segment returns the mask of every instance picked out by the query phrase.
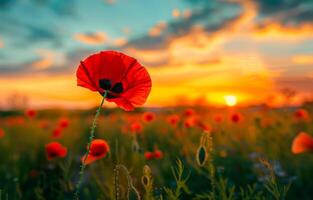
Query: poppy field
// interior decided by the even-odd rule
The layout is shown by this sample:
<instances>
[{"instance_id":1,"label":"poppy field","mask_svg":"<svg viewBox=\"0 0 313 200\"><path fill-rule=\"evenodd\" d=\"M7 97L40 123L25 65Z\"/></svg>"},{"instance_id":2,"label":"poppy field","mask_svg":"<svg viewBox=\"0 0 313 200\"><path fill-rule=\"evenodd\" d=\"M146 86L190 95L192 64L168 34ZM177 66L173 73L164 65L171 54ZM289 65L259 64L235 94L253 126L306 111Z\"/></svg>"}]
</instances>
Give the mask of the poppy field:
<instances>
[{"instance_id":1,"label":"poppy field","mask_svg":"<svg viewBox=\"0 0 313 200\"><path fill-rule=\"evenodd\" d=\"M80 199L231 199L311 199L313 168L312 152L312 137L305 137L299 144L295 144L295 139L299 134L312 133L313 125L310 115L312 107L308 105L302 109L293 108L287 109L242 109L238 108L220 109L188 108L154 109L150 110L142 109L126 113L118 109L103 108L95 131L96 139L91 149L81 184ZM2 199L72 199L78 179L79 168L86 150L86 145L95 109L85 111L43 110L1 112L1 149L0 186Z\"/></svg>"},{"instance_id":2,"label":"poppy field","mask_svg":"<svg viewBox=\"0 0 313 200\"><path fill-rule=\"evenodd\" d=\"M303 0L91 0L0 0L0 200L313 200L313 1Z\"/></svg>"}]
</instances>

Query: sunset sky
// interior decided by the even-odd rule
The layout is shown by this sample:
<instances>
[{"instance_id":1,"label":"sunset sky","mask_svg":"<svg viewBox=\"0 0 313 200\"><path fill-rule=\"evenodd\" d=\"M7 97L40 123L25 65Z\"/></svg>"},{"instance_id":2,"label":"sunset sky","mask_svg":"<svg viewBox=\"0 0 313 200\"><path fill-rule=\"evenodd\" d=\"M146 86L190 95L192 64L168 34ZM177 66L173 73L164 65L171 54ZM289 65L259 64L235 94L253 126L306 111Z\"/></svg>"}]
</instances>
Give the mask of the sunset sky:
<instances>
[{"instance_id":1,"label":"sunset sky","mask_svg":"<svg viewBox=\"0 0 313 200\"><path fill-rule=\"evenodd\" d=\"M101 96L84 88L77 87L75 72L79 62L87 56L98 51L111 49L123 52L136 58L147 67L153 82L152 92L146 104L148 106L162 106L182 104L206 104L223 105L227 95L236 96L239 104L248 105L261 103L270 99L274 105L282 105L283 101L280 91L285 87L297 92L297 96L290 102L296 104L305 99L313 97L313 1L309 0L264 0L256 1L234 0L217 1L201 0L50 0L5 0L0 2L0 108L8 108L13 95L27 96L30 107L88 107L99 103Z\"/></svg>"}]
</instances>

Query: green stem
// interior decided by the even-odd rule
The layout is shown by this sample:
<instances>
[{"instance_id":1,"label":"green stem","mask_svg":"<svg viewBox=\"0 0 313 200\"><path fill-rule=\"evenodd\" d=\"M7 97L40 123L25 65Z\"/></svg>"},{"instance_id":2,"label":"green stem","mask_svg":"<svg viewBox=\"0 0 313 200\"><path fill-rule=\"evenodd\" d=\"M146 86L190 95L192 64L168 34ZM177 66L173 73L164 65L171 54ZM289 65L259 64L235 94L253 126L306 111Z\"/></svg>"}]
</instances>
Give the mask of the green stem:
<instances>
[{"instance_id":1,"label":"green stem","mask_svg":"<svg viewBox=\"0 0 313 200\"><path fill-rule=\"evenodd\" d=\"M81 186L84 173L86 167L85 162L89 154L91 146L91 143L95 135L95 129L97 125L97 120L100 114L101 109L104 103L104 101L107 95L107 94L106 90L103 95L102 101L101 101L100 105L97 110L94 118L93 121L89 137L87 147L87 151L85 155L85 157L80 168L79 177L79 179L76 185L76 189L74 195L74 200L79 200L79 194L80 186Z\"/></svg>"}]
</instances>

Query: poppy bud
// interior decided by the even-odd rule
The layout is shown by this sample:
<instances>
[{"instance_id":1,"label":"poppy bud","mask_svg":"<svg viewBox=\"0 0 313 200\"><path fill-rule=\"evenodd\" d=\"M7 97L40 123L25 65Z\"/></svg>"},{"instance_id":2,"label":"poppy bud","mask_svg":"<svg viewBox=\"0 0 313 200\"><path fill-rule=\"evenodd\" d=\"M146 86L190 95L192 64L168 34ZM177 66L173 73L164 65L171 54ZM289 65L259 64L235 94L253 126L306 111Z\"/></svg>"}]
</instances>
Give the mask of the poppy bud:
<instances>
[{"instance_id":1,"label":"poppy bud","mask_svg":"<svg viewBox=\"0 0 313 200\"><path fill-rule=\"evenodd\" d=\"M198 162L199 166L204 166L204 165L206 161L208 156L206 148L204 146L200 146L197 151L197 155L196 160L197 158L197 164Z\"/></svg>"}]
</instances>

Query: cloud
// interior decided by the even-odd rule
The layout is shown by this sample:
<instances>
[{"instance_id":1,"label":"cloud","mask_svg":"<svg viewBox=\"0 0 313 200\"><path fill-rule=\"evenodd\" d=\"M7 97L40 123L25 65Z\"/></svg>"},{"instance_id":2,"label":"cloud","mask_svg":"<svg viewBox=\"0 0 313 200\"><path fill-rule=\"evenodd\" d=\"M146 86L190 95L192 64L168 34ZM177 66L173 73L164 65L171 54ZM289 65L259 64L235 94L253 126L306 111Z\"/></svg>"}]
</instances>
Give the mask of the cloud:
<instances>
[{"instance_id":1,"label":"cloud","mask_svg":"<svg viewBox=\"0 0 313 200\"><path fill-rule=\"evenodd\" d=\"M122 50L136 57L148 66L177 66L183 64L196 63L194 64L218 62L218 54L219 46L223 41L224 34L230 34L228 33L237 26L239 20L242 20L244 13L242 13L237 3L222 3L212 2L210 3L206 3L205 6L191 10L187 9L183 12L185 17L166 23L161 21L157 23L151 28L147 34L131 40L128 43L121 47ZM224 15L226 11L228 15Z\"/></svg>"},{"instance_id":2,"label":"cloud","mask_svg":"<svg viewBox=\"0 0 313 200\"><path fill-rule=\"evenodd\" d=\"M167 23L163 21L158 22L155 26L154 26L150 29L148 33L150 37L156 37L161 35L162 31L166 29L167 25Z\"/></svg>"},{"instance_id":3,"label":"cloud","mask_svg":"<svg viewBox=\"0 0 313 200\"><path fill-rule=\"evenodd\" d=\"M73 35L73 38L78 41L82 43L84 43L90 45L100 45L104 44L107 40L108 38L106 34L107 33L101 32L94 32L92 33L77 33Z\"/></svg>"},{"instance_id":4,"label":"cloud","mask_svg":"<svg viewBox=\"0 0 313 200\"><path fill-rule=\"evenodd\" d=\"M180 13L181 14L179 9L176 8L172 10L172 15L175 19L176 18L180 17Z\"/></svg>"},{"instance_id":5,"label":"cloud","mask_svg":"<svg viewBox=\"0 0 313 200\"><path fill-rule=\"evenodd\" d=\"M31 0L23 2L16 0L1 0L0 3L0 10L4 10L7 11L14 8L19 7L21 7L25 5L29 6L36 6L40 9L45 8L49 9L53 13L59 16L65 16L74 15L76 10L76 1L74 0L59 1L41 0Z\"/></svg>"},{"instance_id":6,"label":"cloud","mask_svg":"<svg viewBox=\"0 0 313 200\"><path fill-rule=\"evenodd\" d=\"M254 29L262 33L265 33L270 31L274 31L287 34L293 34L295 35L304 32L313 32L313 2L308 0L278 0L272 1L262 0L260 1L255 1L258 11L258 17L255 21Z\"/></svg>"},{"instance_id":7,"label":"cloud","mask_svg":"<svg viewBox=\"0 0 313 200\"><path fill-rule=\"evenodd\" d=\"M39 58L31 63L31 66L36 69L38 70L42 70L47 69L53 67L60 67L64 66L66 62L66 58L65 57L62 53L49 50L41 49L39 49L35 52L38 54Z\"/></svg>"},{"instance_id":8,"label":"cloud","mask_svg":"<svg viewBox=\"0 0 313 200\"><path fill-rule=\"evenodd\" d=\"M296 55L292 57L292 59L293 63L297 64L312 65L313 65L313 54L304 54L302 55Z\"/></svg>"},{"instance_id":9,"label":"cloud","mask_svg":"<svg viewBox=\"0 0 313 200\"><path fill-rule=\"evenodd\" d=\"M42 76L49 75L53 76L73 73L76 67L76 63L77 65L81 59L94 52L95 51L76 49L65 54L55 51L44 49L38 49L35 51L36 55L35 58L30 59L23 62L13 64L9 64L1 63L0 66L0 77L11 78L15 78L24 76L27 77L29 76L44 75Z\"/></svg>"},{"instance_id":10,"label":"cloud","mask_svg":"<svg viewBox=\"0 0 313 200\"><path fill-rule=\"evenodd\" d=\"M127 45L128 40L126 38L122 37L114 39L113 44L115 46L120 47L125 45L126 43Z\"/></svg>"},{"instance_id":11,"label":"cloud","mask_svg":"<svg viewBox=\"0 0 313 200\"><path fill-rule=\"evenodd\" d=\"M31 44L43 42L47 42L51 44L55 47L59 47L62 45L62 41L61 32L59 32L57 28L52 25L48 26L42 26L38 24L23 21L23 22L18 19L11 17L7 16L3 16L0 18L0 22L2 26L1 30L0 28L0 33L4 36L9 36L14 35L16 39L13 41L13 45L17 47L22 47L29 46L29 44Z\"/></svg>"}]
</instances>

